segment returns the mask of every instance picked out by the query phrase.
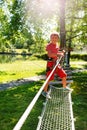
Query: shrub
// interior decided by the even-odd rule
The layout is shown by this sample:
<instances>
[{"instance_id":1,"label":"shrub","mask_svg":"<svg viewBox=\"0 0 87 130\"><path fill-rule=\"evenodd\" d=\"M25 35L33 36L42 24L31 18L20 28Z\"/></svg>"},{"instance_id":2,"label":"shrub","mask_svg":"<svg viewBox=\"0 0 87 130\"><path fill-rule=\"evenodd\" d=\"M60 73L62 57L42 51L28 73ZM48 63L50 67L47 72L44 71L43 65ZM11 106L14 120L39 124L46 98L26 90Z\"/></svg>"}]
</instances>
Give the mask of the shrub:
<instances>
[{"instance_id":1,"label":"shrub","mask_svg":"<svg viewBox=\"0 0 87 130\"><path fill-rule=\"evenodd\" d=\"M21 54L24 55L26 55L27 52L25 51L27 50L23 50Z\"/></svg>"},{"instance_id":2,"label":"shrub","mask_svg":"<svg viewBox=\"0 0 87 130\"><path fill-rule=\"evenodd\" d=\"M71 54L70 58L73 59L79 59L87 61L87 54Z\"/></svg>"}]
</instances>

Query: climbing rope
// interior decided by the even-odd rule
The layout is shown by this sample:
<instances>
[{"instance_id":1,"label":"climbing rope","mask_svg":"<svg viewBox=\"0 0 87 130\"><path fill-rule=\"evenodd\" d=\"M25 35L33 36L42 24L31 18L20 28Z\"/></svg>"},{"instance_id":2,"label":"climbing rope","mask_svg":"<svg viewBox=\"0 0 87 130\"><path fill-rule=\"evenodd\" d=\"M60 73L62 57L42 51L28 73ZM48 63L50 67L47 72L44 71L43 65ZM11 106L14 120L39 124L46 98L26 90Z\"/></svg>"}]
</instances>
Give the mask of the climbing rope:
<instances>
[{"instance_id":1,"label":"climbing rope","mask_svg":"<svg viewBox=\"0 0 87 130\"><path fill-rule=\"evenodd\" d=\"M44 106L40 119L39 117L39 122L37 128L37 130L75 130L74 125L73 115L72 108L71 96L71 92L69 90L65 90L62 88L52 87L50 91L52 92L50 94L52 98L50 99L52 100L46 100L45 104L44 102Z\"/></svg>"}]
</instances>

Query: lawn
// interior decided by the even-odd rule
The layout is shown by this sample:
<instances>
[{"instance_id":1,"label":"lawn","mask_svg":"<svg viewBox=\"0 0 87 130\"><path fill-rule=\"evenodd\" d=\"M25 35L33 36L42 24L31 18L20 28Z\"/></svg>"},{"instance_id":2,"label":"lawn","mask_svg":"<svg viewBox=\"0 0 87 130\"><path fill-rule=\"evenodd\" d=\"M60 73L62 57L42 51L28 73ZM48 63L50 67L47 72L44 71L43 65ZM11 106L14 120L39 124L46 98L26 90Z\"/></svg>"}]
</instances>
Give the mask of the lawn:
<instances>
[{"instance_id":1,"label":"lawn","mask_svg":"<svg viewBox=\"0 0 87 130\"><path fill-rule=\"evenodd\" d=\"M20 60L16 60L15 62L11 62L5 63L0 64L0 83L1 83L14 80L24 78L28 77L27 78L32 76L39 75L45 72L46 65L46 61L40 60L31 60L33 61L27 60L22 60L24 61Z\"/></svg>"},{"instance_id":2,"label":"lawn","mask_svg":"<svg viewBox=\"0 0 87 130\"><path fill-rule=\"evenodd\" d=\"M42 85L44 81L42 80L40 81L22 85L9 89L4 91L0 91L0 130L12 130L12 129L15 125L27 107L32 100L35 95L38 91ZM72 99L74 103L73 108L74 113L74 117L76 118L75 124L76 130L87 130L87 88L87 72L85 69L84 71L78 72L74 72L73 75L73 81L72 87L74 90L72 94ZM9 63L0 64L1 71L0 72L0 82L4 82L17 79L18 78L28 77L36 75L44 74L45 72L46 61L40 60L28 61L30 60L27 60L23 61L17 61ZM40 116L42 109L43 105L42 105L45 100L44 97L40 96L40 97L33 109L30 115L27 119L25 123L22 128L22 130L36 130L37 125L38 121L38 116ZM74 70L79 69L79 70L87 68L87 62L81 61L72 61L71 64L71 68ZM13 78L12 74L15 73L14 77Z\"/></svg>"},{"instance_id":3,"label":"lawn","mask_svg":"<svg viewBox=\"0 0 87 130\"><path fill-rule=\"evenodd\" d=\"M75 126L76 130L87 130L87 71L82 71L84 72L78 72L73 74L73 78L74 84L73 82L72 87L74 90L72 94L72 99L74 103L73 107L75 120L76 120L75 122Z\"/></svg>"},{"instance_id":4,"label":"lawn","mask_svg":"<svg viewBox=\"0 0 87 130\"><path fill-rule=\"evenodd\" d=\"M23 85L3 91L0 92L0 100L1 98L0 103L0 130L12 130L15 125L27 107L34 97L40 87L41 87L42 83L43 82L36 82L32 83ZM30 115L27 119L27 120L24 125L23 124L22 130L35 130L38 122L38 116L40 116L41 112L43 106L44 98L45 97L41 96L40 97L33 109Z\"/></svg>"},{"instance_id":5,"label":"lawn","mask_svg":"<svg viewBox=\"0 0 87 130\"><path fill-rule=\"evenodd\" d=\"M73 81L74 81L72 85L72 87L74 90L72 94L72 99L74 104L73 106L75 121L75 130L87 130L87 62L85 61L71 61L71 68L77 72L74 72L73 75Z\"/></svg>"}]
</instances>

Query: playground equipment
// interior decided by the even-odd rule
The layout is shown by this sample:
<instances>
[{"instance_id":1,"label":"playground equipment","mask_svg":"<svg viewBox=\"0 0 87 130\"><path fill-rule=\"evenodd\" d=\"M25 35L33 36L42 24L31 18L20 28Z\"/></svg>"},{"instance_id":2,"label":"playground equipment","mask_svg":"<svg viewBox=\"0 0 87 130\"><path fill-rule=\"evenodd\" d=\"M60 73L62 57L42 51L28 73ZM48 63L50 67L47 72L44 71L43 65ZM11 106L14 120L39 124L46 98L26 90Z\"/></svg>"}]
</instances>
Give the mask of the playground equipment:
<instances>
[{"instance_id":1,"label":"playground equipment","mask_svg":"<svg viewBox=\"0 0 87 130\"><path fill-rule=\"evenodd\" d=\"M66 89L65 91L63 88L59 88L52 85L49 86L51 86L50 91L50 96L52 97L49 101L48 98L44 104L43 110L41 116L39 118L39 122L37 128L37 130L75 130L74 123L73 113L72 106L71 93L72 91ZM70 86L70 82L69 80L69 84ZM56 83L58 83L57 81Z\"/></svg>"},{"instance_id":2,"label":"playground equipment","mask_svg":"<svg viewBox=\"0 0 87 130\"><path fill-rule=\"evenodd\" d=\"M75 130L73 116L72 104L71 97L71 91L66 89L65 91L63 88L58 88L52 85L50 85L51 87L49 92L52 98L53 99L46 99L46 104L45 102L44 106L40 119L39 117L39 122L37 128L37 130ZM14 128L12 129L15 130L20 130L25 121L29 115L32 109L37 101L43 90L45 86L48 82L50 78L54 72L56 68L60 62L62 58L62 55L57 61L55 66L54 67L52 71L40 89L34 98L25 111ZM67 81L70 86L71 81Z\"/></svg>"}]
</instances>

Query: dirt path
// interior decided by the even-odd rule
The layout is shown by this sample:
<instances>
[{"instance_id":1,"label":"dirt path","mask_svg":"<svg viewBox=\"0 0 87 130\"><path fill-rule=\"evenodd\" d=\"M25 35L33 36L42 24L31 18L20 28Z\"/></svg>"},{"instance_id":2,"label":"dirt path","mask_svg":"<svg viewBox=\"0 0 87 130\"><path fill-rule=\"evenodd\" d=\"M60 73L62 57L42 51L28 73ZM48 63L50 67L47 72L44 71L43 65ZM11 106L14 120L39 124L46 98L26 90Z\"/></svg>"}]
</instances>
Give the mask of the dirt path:
<instances>
[{"instance_id":1,"label":"dirt path","mask_svg":"<svg viewBox=\"0 0 87 130\"><path fill-rule=\"evenodd\" d=\"M8 82L6 83L0 84L0 90L3 90L14 87L22 84L27 83L38 81L42 79L45 79L46 78L45 75L39 75L41 76L36 76L28 78L20 79L19 79L15 81Z\"/></svg>"}]
</instances>

